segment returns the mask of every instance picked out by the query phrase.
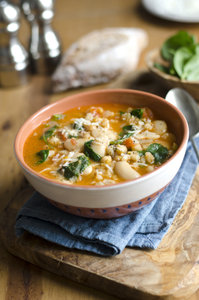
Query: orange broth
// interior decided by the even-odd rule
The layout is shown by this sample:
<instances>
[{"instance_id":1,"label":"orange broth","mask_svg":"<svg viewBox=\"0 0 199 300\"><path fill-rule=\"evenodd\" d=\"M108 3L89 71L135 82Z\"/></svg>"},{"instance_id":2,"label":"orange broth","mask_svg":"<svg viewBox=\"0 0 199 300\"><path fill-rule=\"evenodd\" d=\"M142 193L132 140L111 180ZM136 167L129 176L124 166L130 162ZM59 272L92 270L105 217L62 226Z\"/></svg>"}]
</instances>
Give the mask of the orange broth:
<instances>
[{"instance_id":1,"label":"orange broth","mask_svg":"<svg viewBox=\"0 0 199 300\"><path fill-rule=\"evenodd\" d=\"M71 152L65 149L63 144L67 138L63 137L63 143L58 146L52 145L50 142L46 143L42 137L44 132L56 125L58 130L65 126L70 126L72 120L82 118L84 118L88 112L92 114L96 117L101 117L106 110L114 113L114 116L106 116L110 125L109 129L120 135L122 128L126 125L128 125L126 121L121 118L121 112L127 112L129 106L121 104L105 103L107 104L100 104L100 108L97 106L92 107L84 106L71 109L63 113L61 111L62 117L60 120L53 120L53 117L49 118L36 128L27 139L24 145L24 152L23 150L24 159L28 166L41 175L48 178L60 180L68 183L68 180L64 179L59 173L58 179L55 170L52 173L52 166L54 163L56 169L59 169L59 164L55 164L52 157L49 156L43 163L38 163L39 158L37 154L39 151L48 149L48 150L57 152L61 151ZM175 142L175 138L172 133L168 133L168 137L162 136L154 141L155 143L159 143L167 147L170 151L176 147ZM89 174L76 179L71 184L92 185L97 185L98 181L94 180L94 170ZM99 183L105 179L114 181L116 183L124 181L125 179L113 173L112 177L104 173L103 180L99 180ZM153 122L154 118L153 114L150 109L146 108L145 107L144 112L145 121ZM145 166L141 165L135 169L142 175L149 172ZM102 162L94 162L90 158L90 163L93 167L97 164L100 166L104 167ZM155 169L159 166L152 162L151 168ZM131 140L121 143L128 146ZM75 142L79 139L71 138L71 142ZM154 128L149 131L154 132ZM112 165L114 159L112 157ZM102 108L103 114L101 111ZM115 157L117 158L115 153Z\"/></svg>"}]
</instances>

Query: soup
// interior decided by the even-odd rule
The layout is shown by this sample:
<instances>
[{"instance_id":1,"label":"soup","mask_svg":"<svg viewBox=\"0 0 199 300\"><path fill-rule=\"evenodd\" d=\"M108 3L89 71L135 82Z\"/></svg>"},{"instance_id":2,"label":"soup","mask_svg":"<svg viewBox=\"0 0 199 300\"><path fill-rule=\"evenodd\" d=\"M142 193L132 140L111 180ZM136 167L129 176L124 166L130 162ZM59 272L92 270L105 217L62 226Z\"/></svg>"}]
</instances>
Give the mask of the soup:
<instances>
[{"instance_id":1,"label":"soup","mask_svg":"<svg viewBox=\"0 0 199 300\"><path fill-rule=\"evenodd\" d=\"M152 111L148 107L135 108L122 104L105 103L98 106L84 106L72 109L62 113L54 115L43 123L33 131L26 141L24 147L24 160L33 170L46 177L69 184L88 185L103 185L112 184L134 179L153 171L172 156L177 148L175 136L169 131L166 122L155 118Z\"/></svg>"}]
</instances>

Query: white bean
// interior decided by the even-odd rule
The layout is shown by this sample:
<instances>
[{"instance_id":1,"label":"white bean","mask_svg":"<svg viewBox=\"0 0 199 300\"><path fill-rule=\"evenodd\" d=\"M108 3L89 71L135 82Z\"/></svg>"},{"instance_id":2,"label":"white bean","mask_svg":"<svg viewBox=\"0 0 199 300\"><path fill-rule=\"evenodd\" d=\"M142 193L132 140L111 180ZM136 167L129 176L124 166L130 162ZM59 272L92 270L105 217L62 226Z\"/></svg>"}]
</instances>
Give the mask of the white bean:
<instances>
[{"instance_id":1,"label":"white bean","mask_svg":"<svg viewBox=\"0 0 199 300\"><path fill-rule=\"evenodd\" d=\"M140 174L132 168L131 167L126 161L118 161L120 162L116 162L115 167L115 171L117 175L126 180L130 180L140 177Z\"/></svg>"},{"instance_id":2,"label":"white bean","mask_svg":"<svg viewBox=\"0 0 199 300\"><path fill-rule=\"evenodd\" d=\"M93 169L91 165L90 165L84 170L83 175L87 175L91 174L91 173Z\"/></svg>"},{"instance_id":3,"label":"white bean","mask_svg":"<svg viewBox=\"0 0 199 300\"><path fill-rule=\"evenodd\" d=\"M67 139L64 143L64 148L68 150L68 151L72 151L76 150L81 152L83 149L84 144L86 141L86 139L80 139L82 138L78 139L72 138L71 139Z\"/></svg>"},{"instance_id":4,"label":"white bean","mask_svg":"<svg viewBox=\"0 0 199 300\"><path fill-rule=\"evenodd\" d=\"M106 149L106 145L102 144L104 143L98 143L100 142L93 141L91 146L94 152L95 152L101 156L101 157L105 156Z\"/></svg>"},{"instance_id":5,"label":"white bean","mask_svg":"<svg viewBox=\"0 0 199 300\"><path fill-rule=\"evenodd\" d=\"M153 155L149 152L146 152L145 155L145 159L147 163L152 164L153 164L155 159Z\"/></svg>"},{"instance_id":6,"label":"white bean","mask_svg":"<svg viewBox=\"0 0 199 300\"><path fill-rule=\"evenodd\" d=\"M101 162L105 163L106 164L110 164L112 162L112 158L109 154L109 156L106 156L102 157Z\"/></svg>"},{"instance_id":7,"label":"white bean","mask_svg":"<svg viewBox=\"0 0 199 300\"><path fill-rule=\"evenodd\" d=\"M165 133L167 130L167 125L165 121L159 120L157 120L153 122L155 131L157 132L155 133L161 134Z\"/></svg>"},{"instance_id":8,"label":"white bean","mask_svg":"<svg viewBox=\"0 0 199 300\"><path fill-rule=\"evenodd\" d=\"M75 139L67 139L64 143L64 148L68 150L68 151L72 151L76 149L76 144L77 144Z\"/></svg>"},{"instance_id":9,"label":"white bean","mask_svg":"<svg viewBox=\"0 0 199 300\"><path fill-rule=\"evenodd\" d=\"M127 153L127 147L124 145L117 145L116 148L116 153L120 155L120 154L125 153Z\"/></svg>"},{"instance_id":10,"label":"white bean","mask_svg":"<svg viewBox=\"0 0 199 300\"><path fill-rule=\"evenodd\" d=\"M153 132L151 132L147 130L145 131L143 131L143 132L136 135L136 138L141 140L146 139L156 139L160 138L160 135Z\"/></svg>"}]
</instances>

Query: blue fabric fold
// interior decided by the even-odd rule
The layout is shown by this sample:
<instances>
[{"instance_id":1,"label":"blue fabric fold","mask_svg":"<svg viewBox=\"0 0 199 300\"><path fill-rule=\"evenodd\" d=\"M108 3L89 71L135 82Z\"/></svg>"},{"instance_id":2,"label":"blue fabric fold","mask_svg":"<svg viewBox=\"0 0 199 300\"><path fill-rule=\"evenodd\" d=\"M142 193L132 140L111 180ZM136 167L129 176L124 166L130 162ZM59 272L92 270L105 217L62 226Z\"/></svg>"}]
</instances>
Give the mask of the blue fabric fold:
<instances>
[{"instance_id":1,"label":"blue fabric fold","mask_svg":"<svg viewBox=\"0 0 199 300\"><path fill-rule=\"evenodd\" d=\"M22 235L26 230L32 234L65 247L88 251L105 256L113 256L121 253L125 247L138 247L143 248L156 249L169 228L178 212L181 208L186 198L197 168L198 162L194 150L189 142L184 160L180 169L174 179L161 195L149 204L138 211L117 219L105 220L88 219L72 215L62 211L50 204L43 196L36 192L33 195L25 204L19 212L17 218L15 227L17 236ZM199 137L197 143L199 147Z\"/></svg>"}]
</instances>

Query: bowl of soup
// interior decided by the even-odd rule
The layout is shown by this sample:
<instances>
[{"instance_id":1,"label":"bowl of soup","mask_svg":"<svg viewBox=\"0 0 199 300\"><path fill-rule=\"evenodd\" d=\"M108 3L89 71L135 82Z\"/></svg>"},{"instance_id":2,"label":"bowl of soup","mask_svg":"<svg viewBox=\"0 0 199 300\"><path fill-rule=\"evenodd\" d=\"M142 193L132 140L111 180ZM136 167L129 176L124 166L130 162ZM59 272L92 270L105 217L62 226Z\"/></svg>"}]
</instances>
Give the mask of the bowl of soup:
<instances>
[{"instance_id":1,"label":"bowl of soup","mask_svg":"<svg viewBox=\"0 0 199 300\"><path fill-rule=\"evenodd\" d=\"M107 89L78 93L60 100L41 109L28 119L18 132L15 141L15 154L24 174L33 187L55 206L69 213L85 217L96 218L111 218L123 216L143 207L155 199L173 179L180 167L185 153L188 137L188 125L182 113L175 107L160 97L149 93L134 90L116 89Z\"/></svg>"}]
</instances>

